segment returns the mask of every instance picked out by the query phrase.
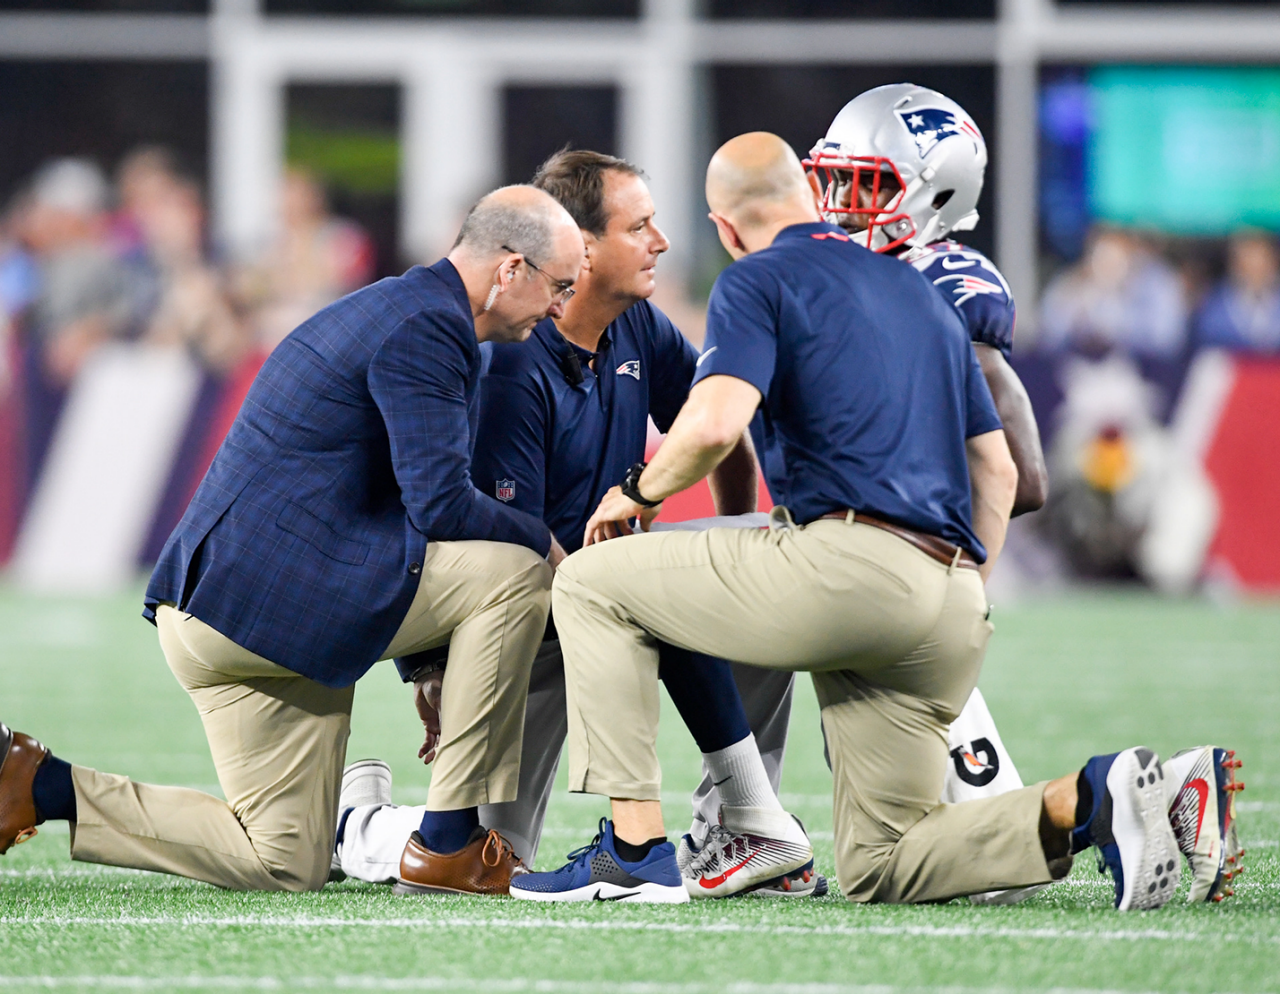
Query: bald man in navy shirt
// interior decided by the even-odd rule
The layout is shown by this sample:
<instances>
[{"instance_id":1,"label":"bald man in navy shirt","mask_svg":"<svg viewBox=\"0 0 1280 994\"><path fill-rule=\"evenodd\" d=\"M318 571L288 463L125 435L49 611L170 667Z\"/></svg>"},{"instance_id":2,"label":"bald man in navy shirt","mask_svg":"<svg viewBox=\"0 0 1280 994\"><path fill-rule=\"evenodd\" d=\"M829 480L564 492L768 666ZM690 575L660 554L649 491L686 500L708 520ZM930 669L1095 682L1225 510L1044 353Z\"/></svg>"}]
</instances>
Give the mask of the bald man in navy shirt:
<instances>
[{"instance_id":1,"label":"bald man in navy shirt","mask_svg":"<svg viewBox=\"0 0 1280 994\"><path fill-rule=\"evenodd\" d=\"M609 492L587 526L586 547L563 562L553 586L553 604L564 652L570 716L570 787L611 797L613 820L574 860L555 872L527 874L512 883L512 897L543 902L622 898L606 868L624 844L663 833L660 772L654 748L657 713L642 690L657 679L656 639L761 666L811 672L833 761L836 870L849 900L912 903L1048 882L1066 874L1072 853L1096 844L1117 882L1117 908L1159 907L1177 887L1178 850L1164 807L1158 758L1141 746L1090 760L1078 774L960 805L939 802L948 756L947 731L976 684L990 632L983 581L1001 551L1018 477L991 396L962 322L919 272L853 244L846 232L820 220L797 157L778 136L754 132L719 149L708 168L707 195L722 242L737 261L718 278L709 303L707 341L690 396L653 462ZM788 504L774 507L769 531L730 530L614 537L619 523L702 477L720 461L761 405L770 414L785 462ZM628 867L626 897L633 902L678 900L658 865Z\"/></svg>"}]
</instances>

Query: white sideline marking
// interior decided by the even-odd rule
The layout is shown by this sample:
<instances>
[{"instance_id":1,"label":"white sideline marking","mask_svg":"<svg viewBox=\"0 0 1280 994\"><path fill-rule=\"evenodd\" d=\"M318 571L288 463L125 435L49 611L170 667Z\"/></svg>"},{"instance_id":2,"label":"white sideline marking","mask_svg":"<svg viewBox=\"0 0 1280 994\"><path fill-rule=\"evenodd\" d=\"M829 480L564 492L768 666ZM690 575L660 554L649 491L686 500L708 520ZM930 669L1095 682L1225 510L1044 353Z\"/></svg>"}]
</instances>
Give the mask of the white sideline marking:
<instances>
[{"instance_id":1,"label":"white sideline marking","mask_svg":"<svg viewBox=\"0 0 1280 994\"><path fill-rule=\"evenodd\" d=\"M129 990L217 989L280 990L308 989L379 990L406 991L471 990L502 992L536 992L540 994L594 994L603 990L620 994L809 994L980 994L1010 994L1011 988L987 987L856 985L788 982L770 983L739 982L693 983L582 981L535 979L349 976L321 977L191 976L155 977L120 975L84 975L80 976L0 976L0 987L24 990L74 988ZM1115 990L1085 988L1052 988L1052 994L1123 994Z\"/></svg>"},{"instance_id":2,"label":"white sideline marking","mask_svg":"<svg viewBox=\"0 0 1280 994\"><path fill-rule=\"evenodd\" d=\"M1236 808L1238 812L1247 813L1254 813L1280 810L1280 802L1270 801L1260 801L1236 800Z\"/></svg>"},{"instance_id":3,"label":"white sideline marking","mask_svg":"<svg viewBox=\"0 0 1280 994\"><path fill-rule=\"evenodd\" d=\"M25 917L8 915L0 917L0 925L10 927L24 925L152 927L167 926L226 928L258 927L263 928L314 929L318 928L571 930L635 932L842 936L896 936L950 938L979 938L1105 941L1153 941L1196 942L1210 935L1215 942L1238 941L1280 943L1280 936L1239 936L1204 932L1149 929L1089 930L1075 929L990 927L963 925L817 925L813 926L772 924L649 922L580 919L431 917L411 918L351 918L308 916L287 917L271 916L121 916L107 917L39 915Z\"/></svg>"}]
</instances>

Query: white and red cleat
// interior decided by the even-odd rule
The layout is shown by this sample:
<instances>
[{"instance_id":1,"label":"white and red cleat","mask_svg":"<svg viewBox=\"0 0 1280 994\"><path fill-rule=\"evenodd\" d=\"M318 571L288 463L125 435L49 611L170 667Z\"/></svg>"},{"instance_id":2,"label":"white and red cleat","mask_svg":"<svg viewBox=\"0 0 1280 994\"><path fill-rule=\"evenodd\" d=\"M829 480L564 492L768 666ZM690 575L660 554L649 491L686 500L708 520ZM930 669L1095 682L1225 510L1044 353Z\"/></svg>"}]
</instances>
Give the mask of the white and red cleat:
<instances>
[{"instance_id":1,"label":"white and red cleat","mask_svg":"<svg viewBox=\"0 0 1280 994\"><path fill-rule=\"evenodd\" d=\"M778 834L785 836L778 838L747 831L735 831L723 825L713 825L701 849L694 851L687 836L681 842L677 856L686 889L692 898L721 898L750 892L812 867L814 852L799 821L788 815ZM816 883L816 878L812 876L802 884Z\"/></svg>"},{"instance_id":2,"label":"white and red cleat","mask_svg":"<svg viewBox=\"0 0 1280 994\"><path fill-rule=\"evenodd\" d=\"M1212 746L1201 746L1181 751L1164 763L1166 800L1171 825L1180 850L1186 857L1193 874L1189 902L1220 901L1234 894L1234 884L1243 871L1242 859L1244 854L1238 839L1234 796L1246 786L1235 779L1235 773L1243 764L1232 751Z\"/></svg>"}]
</instances>

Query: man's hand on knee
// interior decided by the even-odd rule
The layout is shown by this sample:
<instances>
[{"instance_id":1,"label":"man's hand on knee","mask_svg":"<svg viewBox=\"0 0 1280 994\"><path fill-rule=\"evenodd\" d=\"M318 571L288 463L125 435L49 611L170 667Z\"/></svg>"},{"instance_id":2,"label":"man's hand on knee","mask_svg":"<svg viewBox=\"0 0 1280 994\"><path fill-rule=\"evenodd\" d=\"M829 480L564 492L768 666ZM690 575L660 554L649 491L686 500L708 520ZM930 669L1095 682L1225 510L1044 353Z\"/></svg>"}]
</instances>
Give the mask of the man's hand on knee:
<instances>
[{"instance_id":1,"label":"man's hand on knee","mask_svg":"<svg viewBox=\"0 0 1280 994\"><path fill-rule=\"evenodd\" d=\"M424 726L425 733L424 742L418 754L425 764L430 764L435 757L440 737L440 714L441 694L444 670L438 669L426 674L415 682L414 698L415 706Z\"/></svg>"}]
</instances>

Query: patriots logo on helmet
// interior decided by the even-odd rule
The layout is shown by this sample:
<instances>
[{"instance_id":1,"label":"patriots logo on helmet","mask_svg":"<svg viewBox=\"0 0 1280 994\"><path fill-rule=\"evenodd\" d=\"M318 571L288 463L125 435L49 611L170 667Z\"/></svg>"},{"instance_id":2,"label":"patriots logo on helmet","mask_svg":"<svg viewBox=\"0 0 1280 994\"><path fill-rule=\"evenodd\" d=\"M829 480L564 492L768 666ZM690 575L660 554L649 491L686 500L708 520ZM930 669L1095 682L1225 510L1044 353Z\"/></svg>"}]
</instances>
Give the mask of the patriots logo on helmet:
<instances>
[{"instance_id":1,"label":"patriots logo on helmet","mask_svg":"<svg viewBox=\"0 0 1280 994\"><path fill-rule=\"evenodd\" d=\"M638 381L640 380L640 362L637 358L625 361L617 367L615 373L620 376L625 375L631 376Z\"/></svg>"},{"instance_id":2,"label":"patriots logo on helmet","mask_svg":"<svg viewBox=\"0 0 1280 994\"><path fill-rule=\"evenodd\" d=\"M1005 289L1000 285L975 275L957 273L952 275L944 276L934 281L935 285L940 286L949 282L953 282L952 292L956 295L955 305L958 306L981 294L1005 294Z\"/></svg>"},{"instance_id":3,"label":"patriots logo on helmet","mask_svg":"<svg viewBox=\"0 0 1280 994\"><path fill-rule=\"evenodd\" d=\"M515 480L504 479L496 481L495 496L500 500L504 502L509 502L515 498Z\"/></svg>"},{"instance_id":4,"label":"patriots logo on helmet","mask_svg":"<svg viewBox=\"0 0 1280 994\"><path fill-rule=\"evenodd\" d=\"M965 134L975 138L981 138L980 134L971 122L964 118L958 120L954 112L939 108L918 108L899 112L899 116L915 141L921 158L925 157L939 142L954 135Z\"/></svg>"}]
</instances>

